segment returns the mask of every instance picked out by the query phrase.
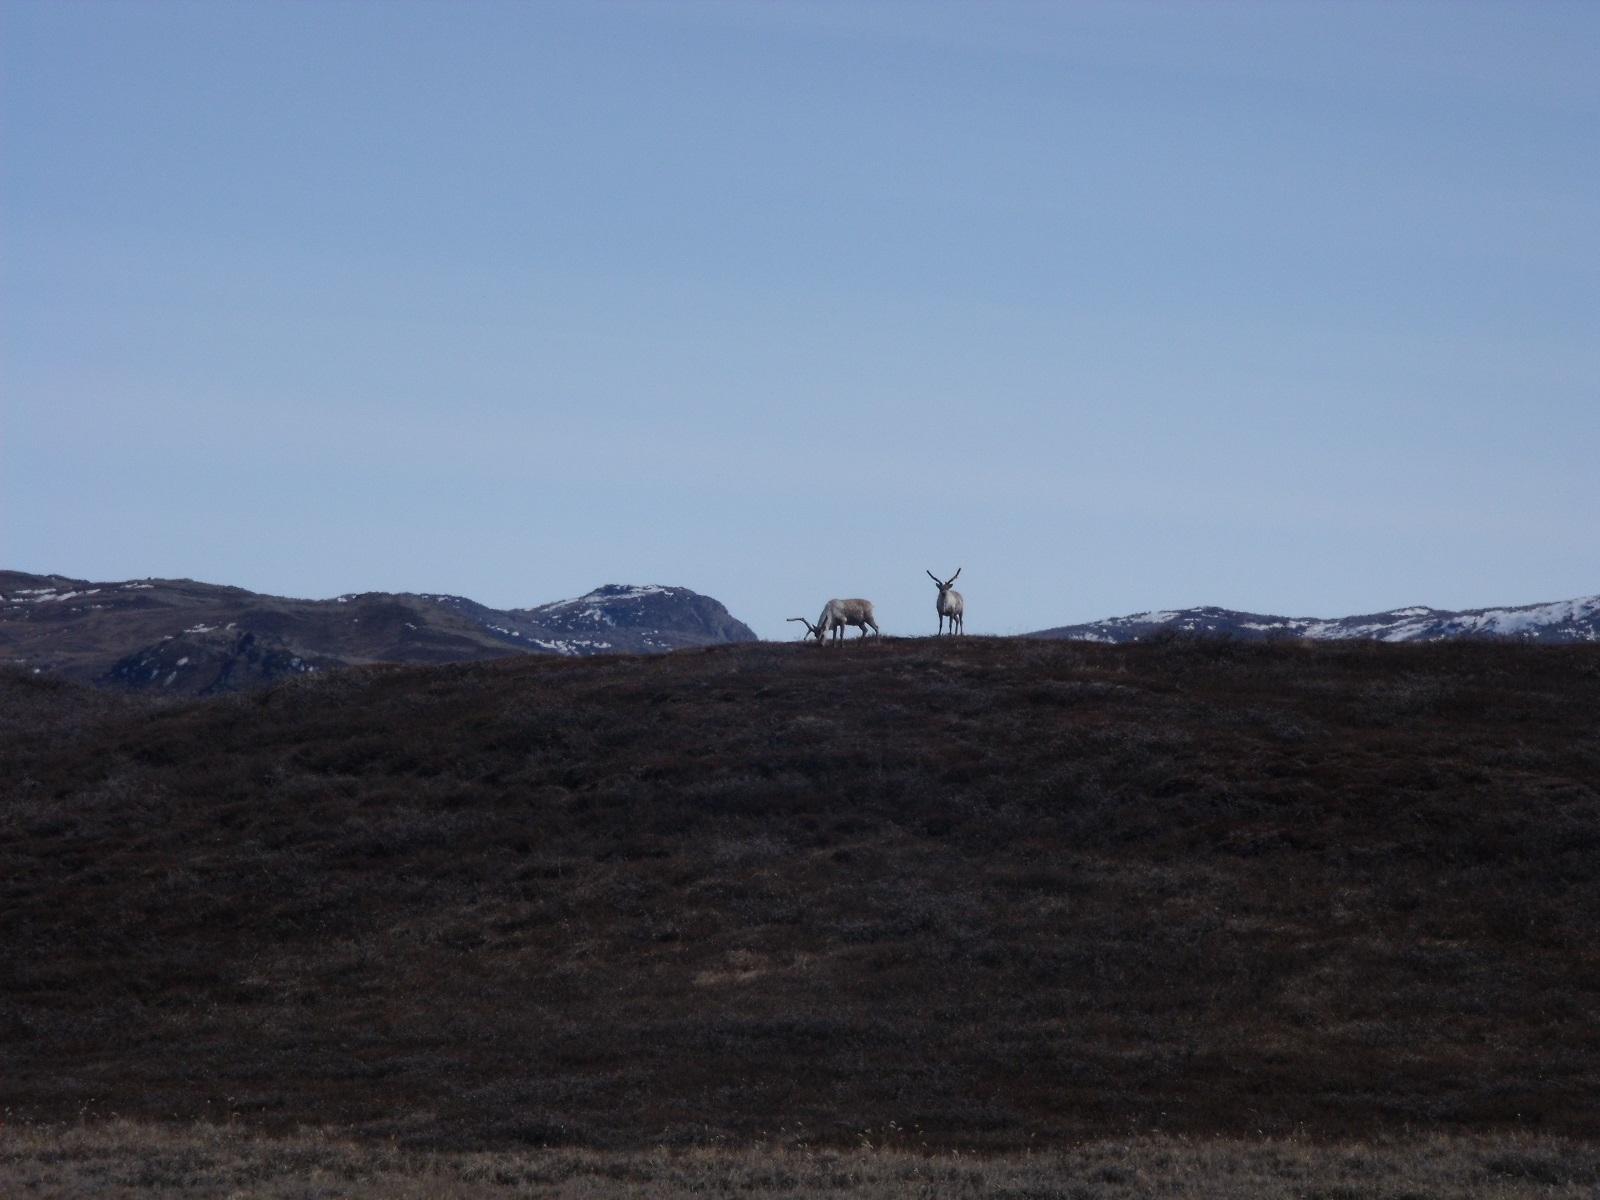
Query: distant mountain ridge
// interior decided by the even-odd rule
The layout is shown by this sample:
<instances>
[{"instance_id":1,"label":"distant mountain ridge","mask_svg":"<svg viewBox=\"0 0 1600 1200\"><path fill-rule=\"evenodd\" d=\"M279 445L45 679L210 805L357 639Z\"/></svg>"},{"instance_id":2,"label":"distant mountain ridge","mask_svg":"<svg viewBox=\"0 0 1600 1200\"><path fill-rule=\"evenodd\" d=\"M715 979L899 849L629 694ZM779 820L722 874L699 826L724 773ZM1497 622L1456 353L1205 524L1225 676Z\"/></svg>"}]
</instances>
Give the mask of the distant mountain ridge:
<instances>
[{"instance_id":1,"label":"distant mountain ridge","mask_svg":"<svg viewBox=\"0 0 1600 1200\"><path fill-rule=\"evenodd\" d=\"M716 600L681 587L608 585L576 598L524 609L499 610L452 595L365 593L320 600L291 599L187 580L146 580L105 583L0 570L0 662L106 686L196 694L248 689L298 674L363 663L468 661L521 653L587 655L612 652L649 653L707 644L756 640L755 634Z\"/></svg>"},{"instance_id":2,"label":"distant mountain ridge","mask_svg":"<svg viewBox=\"0 0 1600 1200\"><path fill-rule=\"evenodd\" d=\"M1116 643L1135 641L1164 633L1179 633L1247 638L1369 639L1390 642L1433 641L1467 637L1499 637L1550 643L1594 642L1600 639L1600 594L1571 600L1521 606L1452 611L1415 606L1374 614L1331 619L1286 617L1248 613L1211 606L1145 612L1083 624L1048 628L1025 636Z\"/></svg>"}]
</instances>

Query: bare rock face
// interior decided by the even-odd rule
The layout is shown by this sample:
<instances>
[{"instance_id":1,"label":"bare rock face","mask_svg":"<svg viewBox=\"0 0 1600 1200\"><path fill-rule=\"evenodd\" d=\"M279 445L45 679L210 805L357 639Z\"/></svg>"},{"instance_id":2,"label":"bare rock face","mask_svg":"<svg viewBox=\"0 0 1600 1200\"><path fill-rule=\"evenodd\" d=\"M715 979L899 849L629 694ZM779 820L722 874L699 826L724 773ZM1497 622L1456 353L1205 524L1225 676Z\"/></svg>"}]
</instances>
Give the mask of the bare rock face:
<instances>
[{"instance_id":1,"label":"bare rock face","mask_svg":"<svg viewBox=\"0 0 1600 1200\"><path fill-rule=\"evenodd\" d=\"M173 688L182 676L186 690L201 694L252 689L291 676L344 665L340 659L326 655L301 655L281 637L267 632L240 631L232 624L222 629L191 630L160 641L120 660L101 680L135 690Z\"/></svg>"},{"instance_id":2,"label":"bare rock face","mask_svg":"<svg viewBox=\"0 0 1600 1200\"><path fill-rule=\"evenodd\" d=\"M107 583L0 571L0 661L29 670L122 689L187 694L245 690L299 675L362 663L459 662L518 654L654 653L690 646L756 640L754 633L715 599L678 587L609 585L577 598L527 609L499 610L449 595L366 593L321 600L292 599L186 580L145 580Z\"/></svg>"}]
</instances>

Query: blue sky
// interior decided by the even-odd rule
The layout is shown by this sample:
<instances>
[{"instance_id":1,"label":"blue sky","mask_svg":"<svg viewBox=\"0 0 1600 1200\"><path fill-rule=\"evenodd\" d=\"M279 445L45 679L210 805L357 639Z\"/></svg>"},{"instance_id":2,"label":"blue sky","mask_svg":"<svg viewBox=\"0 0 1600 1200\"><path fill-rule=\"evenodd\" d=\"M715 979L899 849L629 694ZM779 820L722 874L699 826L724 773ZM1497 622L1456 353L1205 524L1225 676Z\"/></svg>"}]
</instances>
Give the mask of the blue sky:
<instances>
[{"instance_id":1,"label":"blue sky","mask_svg":"<svg viewBox=\"0 0 1600 1200\"><path fill-rule=\"evenodd\" d=\"M1145 609L1206 603L1299 615L1536 602L1600 590L1600 4L987 4L9 3L1 47L0 561L10 568L101 578L186 576L304 597L368 590L452 591L503 607L540 603L611 582L682 584L716 596L767 637L836 594L873 597L887 632L932 631L934 572L962 570L972 632L1014 632Z\"/></svg>"}]
</instances>

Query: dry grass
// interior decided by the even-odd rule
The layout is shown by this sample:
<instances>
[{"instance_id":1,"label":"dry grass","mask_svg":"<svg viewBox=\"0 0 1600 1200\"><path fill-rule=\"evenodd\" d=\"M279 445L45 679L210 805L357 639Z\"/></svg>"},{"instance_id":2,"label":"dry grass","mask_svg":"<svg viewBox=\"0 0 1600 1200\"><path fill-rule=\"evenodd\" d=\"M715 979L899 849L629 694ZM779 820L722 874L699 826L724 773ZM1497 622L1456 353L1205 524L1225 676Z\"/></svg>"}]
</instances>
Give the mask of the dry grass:
<instances>
[{"instance_id":1,"label":"dry grass","mask_svg":"<svg viewBox=\"0 0 1600 1200\"><path fill-rule=\"evenodd\" d=\"M224 1197L253 1200L521 1198L673 1197L724 1194L806 1197L961 1198L965 1200L1119 1200L1124 1197L1227 1197L1233 1200L1446 1200L1453 1197L1556 1200L1592 1198L1600 1181L1600 1147L1530 1135L1446 1136L1324 1145L1298 1140L1192 1140L1158 1136L1093 1141L1044 1153L978 1157L869 1148L817 1151L795 1146L614 1152L555 1150L514 1152L422 1153L302 1132L275 1139L227 1126L158 1126L112 1121L77 1127L0 1127L0 1191L9 1197Z\"/></svg>"}]
</instances>

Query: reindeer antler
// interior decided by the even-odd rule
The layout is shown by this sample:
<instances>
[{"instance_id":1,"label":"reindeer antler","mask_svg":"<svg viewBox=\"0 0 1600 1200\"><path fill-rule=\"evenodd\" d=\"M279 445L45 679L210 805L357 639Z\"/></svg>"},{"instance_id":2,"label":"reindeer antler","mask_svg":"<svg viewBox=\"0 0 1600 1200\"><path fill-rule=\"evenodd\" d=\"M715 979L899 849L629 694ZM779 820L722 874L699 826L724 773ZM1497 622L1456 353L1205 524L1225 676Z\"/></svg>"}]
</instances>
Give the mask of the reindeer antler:
<instances>
[{"instance_id":1,"label":"reindeer antler","mask_svg":"<svg viewBox=\"0 0 1600 1200\"><path fill-rule=\"evenodd\" d=\"M806 627L808 636L815 636L818 631L818 627L814 625L807 619L803 617L787 618L788 622L800 621Z\"/></svg>"}]
</instances>

